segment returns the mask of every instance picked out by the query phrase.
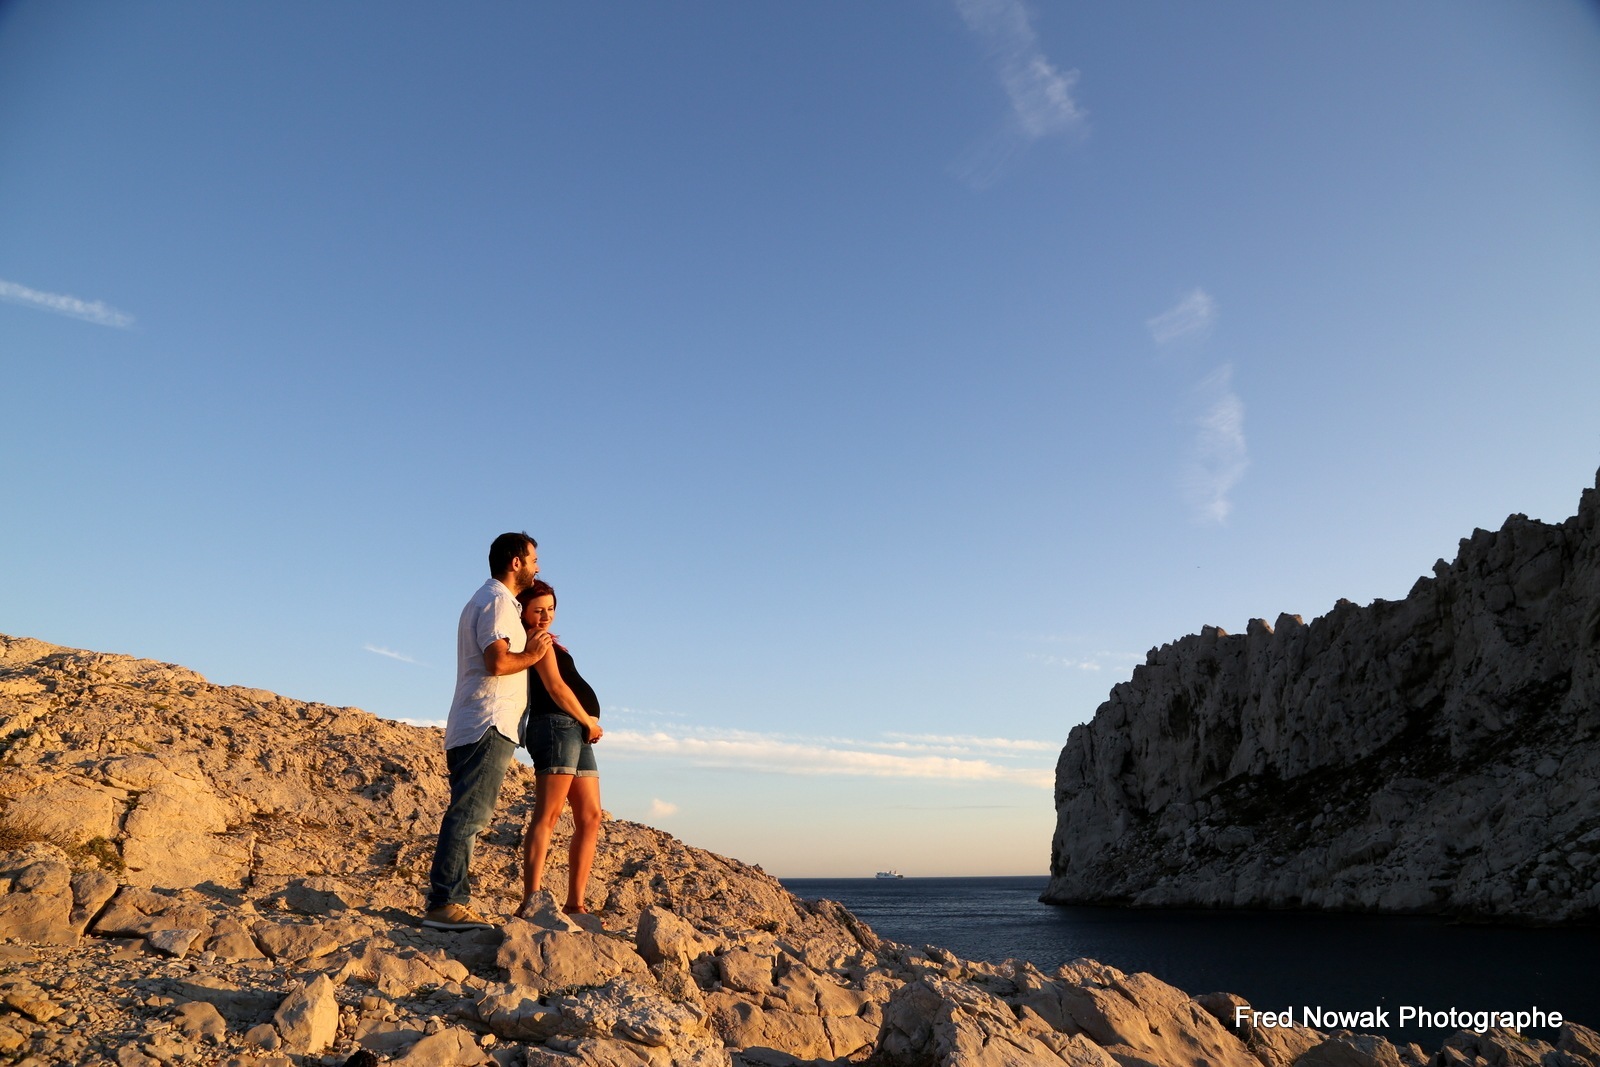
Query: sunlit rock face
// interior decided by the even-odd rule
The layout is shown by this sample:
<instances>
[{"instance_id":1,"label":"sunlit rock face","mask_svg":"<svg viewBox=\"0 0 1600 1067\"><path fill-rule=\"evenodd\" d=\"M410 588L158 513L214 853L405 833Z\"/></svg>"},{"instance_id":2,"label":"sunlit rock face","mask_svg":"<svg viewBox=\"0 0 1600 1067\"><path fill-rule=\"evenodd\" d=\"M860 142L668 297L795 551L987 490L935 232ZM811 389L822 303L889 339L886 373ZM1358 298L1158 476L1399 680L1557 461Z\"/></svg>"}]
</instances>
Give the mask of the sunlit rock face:
<instances>
[{"instance_id":1,"label":"sunlit rock face","mask_svg":"<svg viewBox=\"0 0 1600 1067\"><path fill-rule=\"evenodd\" d=\"M1309 625L1294 616L1250 621L1246 633L1230 635L1214 627L1153 650L1128 682L1117 685L1089 723L1073 729L1056 765L1057 821L1046 900L1164 906L1276 907L1443 913L1549 922L1600 918L1600 482L1599 477L1572 518L1554 526L1513 514L1497 532L1473 531L1452 563L1438 562L1402 602L1340 603Z\"/></svg>"}]
</instances>

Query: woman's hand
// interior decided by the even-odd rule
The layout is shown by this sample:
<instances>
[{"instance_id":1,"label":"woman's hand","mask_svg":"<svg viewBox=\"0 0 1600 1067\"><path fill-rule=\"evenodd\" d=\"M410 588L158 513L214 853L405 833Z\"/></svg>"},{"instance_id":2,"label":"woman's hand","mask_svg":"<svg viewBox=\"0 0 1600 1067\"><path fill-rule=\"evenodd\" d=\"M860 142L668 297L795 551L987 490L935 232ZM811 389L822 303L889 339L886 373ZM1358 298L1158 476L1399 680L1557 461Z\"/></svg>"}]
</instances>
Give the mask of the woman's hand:
<instances>
[{"instance_id":1,"label":"woman's hand","mask_svg":"<svg viewBox=\"0 0 1600 1067\"><path fill-rule=\"evenodd\" d=\"M587 731L587 741L592 744L600 740L603 734L603 730L597 718L590 717L583 724Z\"/></svg>"}]
</instances>

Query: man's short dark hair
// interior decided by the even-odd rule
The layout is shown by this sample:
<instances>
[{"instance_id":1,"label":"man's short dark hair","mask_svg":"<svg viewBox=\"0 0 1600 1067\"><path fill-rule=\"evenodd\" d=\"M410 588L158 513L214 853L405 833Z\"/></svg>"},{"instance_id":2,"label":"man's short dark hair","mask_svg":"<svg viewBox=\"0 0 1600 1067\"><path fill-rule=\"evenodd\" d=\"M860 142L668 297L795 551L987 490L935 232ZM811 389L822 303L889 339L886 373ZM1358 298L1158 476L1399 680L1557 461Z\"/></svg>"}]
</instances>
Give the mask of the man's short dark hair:
<instances>
[{"instance_id":1,"label":"man's short dark hair","mask_svg":"<svg viewBox=\"0 0 1600 1067\"><path fill-rule=\"evenodd\" d=\"M508 532L498 536L491 544L488 557L491 577L498 576L509 571L514 560L518 559L525 555L529 546L537 548L537 543L527 532Z\"/></svg>"}]
</instances>

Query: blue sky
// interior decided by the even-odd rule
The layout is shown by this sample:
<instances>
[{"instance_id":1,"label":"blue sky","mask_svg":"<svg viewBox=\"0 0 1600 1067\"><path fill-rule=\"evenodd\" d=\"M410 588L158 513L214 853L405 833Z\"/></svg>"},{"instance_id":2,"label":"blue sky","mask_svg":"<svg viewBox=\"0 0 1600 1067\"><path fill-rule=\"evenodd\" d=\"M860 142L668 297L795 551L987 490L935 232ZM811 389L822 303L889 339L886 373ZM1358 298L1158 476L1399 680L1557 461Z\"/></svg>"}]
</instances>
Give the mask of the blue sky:
<instances>
[{"instance_id":1,"label":"blue sky","mask_svg":"<svg viewBox=\"0 0 1600 1067\"><path fill-rule=\"evenodd\" d=\"M183 663L212 678L417 721L441 719L452 691L453 624L499 531L529 529L562 600L557 626L607 709L600 753L606 807L787 875L1035 873L1047 868L1054 755L1147 650L1200 628L1400 596L1462 537L1518 511L1559 522L1600 467L1600 18L1579 3L1021 5L1007 0L842 5L100 4L12 0L0 9L0 429L7 478L0 544L0 632Z\"/></svg>"}]
</instances>

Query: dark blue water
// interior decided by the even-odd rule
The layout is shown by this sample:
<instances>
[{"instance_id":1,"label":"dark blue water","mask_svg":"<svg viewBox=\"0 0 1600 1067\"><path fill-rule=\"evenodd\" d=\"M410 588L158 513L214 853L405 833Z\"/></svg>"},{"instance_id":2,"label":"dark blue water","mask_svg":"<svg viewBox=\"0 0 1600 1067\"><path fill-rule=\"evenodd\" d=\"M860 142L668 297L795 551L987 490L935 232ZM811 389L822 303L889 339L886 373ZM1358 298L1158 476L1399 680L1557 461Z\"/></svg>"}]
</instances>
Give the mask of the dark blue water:
<instances>
[{"instance_id":1,"label":"dark blue water","mask_svg":"<svg viewBox=\"0 0 1600 1067\"><path fill-rule=\"evenodd\" d=\"M1386 1007L1394 1024L1400 1005L1460 1011L1554 1009L1573 1021L1600 1029L1600 928L1552 929L1449 924L1433 918L1305 913L1060 907L1038 903L1045 877L1012 878L784 879L784 885L804 899L827 898L842 902L883 937L913 946L939 944L963 958L991 961L1024 958L1047 972L1076 957L1088 956L1128 972L1145 971L1192 994L1225 991L1243 996L1259 1011L1292 1007L1299 1023L1302 1005L1349 1011ZM1433 1052L1452 1030L1395 1025L1371 1029L1397 1042L1414 1041ZM1555 1031L1534 1029L1527 1032L1550 1040Z\"/></svg>"}]
</instances>

